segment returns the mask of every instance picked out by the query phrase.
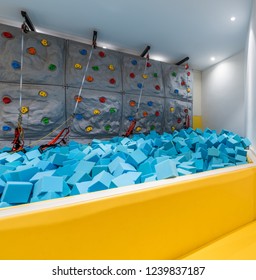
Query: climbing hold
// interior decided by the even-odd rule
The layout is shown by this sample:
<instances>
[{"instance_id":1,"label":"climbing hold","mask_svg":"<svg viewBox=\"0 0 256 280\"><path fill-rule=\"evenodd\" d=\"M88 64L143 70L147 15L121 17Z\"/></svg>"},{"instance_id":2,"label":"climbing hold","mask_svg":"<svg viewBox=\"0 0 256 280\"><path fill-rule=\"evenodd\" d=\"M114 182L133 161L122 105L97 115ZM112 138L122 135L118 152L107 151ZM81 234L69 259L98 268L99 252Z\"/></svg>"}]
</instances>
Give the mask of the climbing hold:
<instances>
[{"instance_id":1,"label":"climbing hold","mask_svg":"<svg viewBox=\"0 0 256 280\"><path fill-rule=\"evenodd\" d=\"M113 78L112 77L109 81L110 84L115 84L116 82L117 81Z\"/></svg>"},{"instance_id":2,"label":"climbing hold","mask_svg":"<svg viewBox=\"0 0 256 280\"><path fill-rule=\"evenodd\" d=\"M136 105L136 102L133 100L130 100L129 104L132 108L133 107Z\"/></svg>"},{"instance_id":3,"label":"climbing hold","mask_svg":"<svg viewBox=\"0 0 256 280\"><path fill-rule=\"evenodd\" d=\"M186 84L184 80L181 81L181 86L185 86Z\"/></svg>"},{"instance_id":4,"label":"climbing hold","mask_svg":"<svg viewBox=\"0 0 256 280\"><path fill-rule=\"evenodd\" d=\"M75 101L79 103L83 101L83 97L81 96L75 95L74 98Z\"/></svg>"},{"instance_id":5,"label":"climbing hold","mask_svg":"<svg viewBox=\"0 0 256 280\"><path fill-rule=\"evenodd\" d=\"M54 64L50 64L48 67L49 70L51 71L55 71L57 68L58 67Z\"/></svg>"},{"instance_id":6,"label":"climbing hold","mask_svg":"<svg viewBox=\"0 0 256 280\"><path fill-rule=\"evenodd\" d=\"M93 112L94 115L98 115L101 114L101 111L97 109L96 108Z\"/></svg>"},{"instance_id":7,"label":"climbing hold","mask_svg":"<svg viewBox=\"0 0 256 280\"><path fill-rule=\"evenodd\" d=\"M150 130L155 130L155 125L151 125L150 128Z\"/></svg>"},{"instance_id":8,"label":"climbing hold","mask_svg":"<svg viewBox=\"0 0 256 280\"><path fill-rule=\"evenodd\" d=\"M101 51L100 50L99 55L102 59L103 58L106 56L105 52Z\"/></svg>"},{"instance_id":9,"label":"climbing hold","mask_svg":"<svg viewBox=\"0 0 256 280\"><path fill-rule=\"evenodd\" d=\"M157 73L153 73L153 77L157 78L158 76L158 74Z\"/></svg>"},{"instance_id":10,"label":"climbing hold","mask_svg":"<svg viewBox=\"0 0 256 280\"><path fill-rule=\"evenodd\" d=\"M156 117L160 116L160 112L158 111L156 111L155 114Z\"/></svg>"},{"instance_id":11,"label":"climbing hold","mask_svg":"<svg viewBox=\"0 0 256 280\"><path fill-rule=\"evenodd\" d=\"M2 99L2 101L4 104L8 104L12 102L11 98L7 96L4 96Z\"/></svg>"},{"instance_id":12,"label":"climbing hold","mask_svg":"<svg viewBox=\"0 0 256 280\"><path fill-rule=\"evenodd\" d=\"M185 68L186 70L190 67L189 66L188 64L185 64Z\"/></svg>"},{"instance_id":13,"label":"climbing hold","mask_svg":"<svg viewBox=\"0 0 256 280\"><path fill-rule=\"evenodd\" d=\"M175 77L177 76L177 73L176 72L172 72L172 76Z\"/></svg>"},{"instance_id":14,"label":"climbing hold","mask_svg":"<svg viewBox=\"0 0 256 280\"><path fill-rule=\"evenodd\" d=\"M190 94L191 90L188 86L187 91L188 94L189 92Z\"/></svg>"},{"instance_id":15,"label":"climbing hold","mask_svg":"<svg viewBox=\"0 0 256 280\"><path fill-rule=\"evenodd\" d=\"M160 86L158 85L156 85L155 88L158 92L160 90Z\"/></svg>"},{"instance_id":16,"label":"climbing hold","mask_svg":"<svg viewBox=\"0 0 256 280\"><path fill-rule=\"evenodd\" d=\"M81 120L83 119L83 115L81 114L76 114L75 116L76 120L80 121Z\"/></svg>"},{"instance_id":17,"label":"climbing hold","mask_svg":"<svg viewBox=\"0 0 256 280\"><path fill-rule=\"evenodd\" d=\"M176 126L172 126L171 129L172 132L174 132L176 128L174 127Z\"/></svg>"},{"instance_id":18,"label":"climbing hold","mask_svg":"<svg viewBox=\"0 0 256 280\"><path fill-rule=\"evenodd\" d=\"M174 107L170 107L170 111L172 114L175 110L175 108Z\"/></svg>"},{"instance_id":19,"label":"climbing hold","mask_svg":"<svg viewBox=\"0 0 256 280\"><path fill-rule=\"evenodd\" d=\"M86 79L88 82L93 82L94 80L95 79L91 76L87 76Z\"/></svg>"},{"instance_id":20,"label":"climbing hold","mask_svg":"<svg viewBox=\"0 0 256 280\"><path fill-rule=\"evenodd\" d=\"M187 72L187 76L190 76L192 74L189 72Z\"/></svg>"},{"instance_id":21,"label":"climbing hold","mask_svg":"<svg viewBox=\"0 0 256 280\"><path fill-rule=\"evenodd\" d=\"M4 37L8 39L12 39L15 37L9 32L2 32L2 37Z\"/></svg>"},{"instance_id":22,"label":"climbing hold","mask_svg":"<svg viewBox=\"0 0 256 280\"><path fill-rule=\"evenodd\" d=\"M108 67L109 70L114 71L115 69L114 65L112 64L111 63Z\"/></svg>"},{"instance_id":23,"label":"climbing hold","mask_svg":"<svg viewBox=\"0 0 256 280\"><path fill-rule=\"evenodd\" d=\"M141 89L143 87L142 83L138 83L137 86L137 87Z\"/></svg>"},{"instance_id":24,"label":"climbing hold","mask_svg":"<svg viewBox=\"0 0 256 280\"><path fill-rule=\"evenodd\" d=\"M134 117L133 116L129 116L128 119L129 121L133 121L134 119Z\"/></svg>"},{"instance_id":25,"label":"climbing hold","mask_svg":"<svg viewBox=\"0 0 256 280\"><path fill-rule=\"evenodd\" d=\"M82 55L86 55L87 54L87 50L85 49L81 49L80 51L79 49L79 53Z\"/></svg>"},{"instance_id":26,"label":"climbing hold","mask_svg":"<svg viewBox=\"0 0 256 280\"><path fill-rule=\"evenodd\" d=\"M43 97L47 97L48 95L48 93L46 91L40 90L38 93L39 96Z\"/></svg>"},{"instance_id":27,"label":"climbing hold","mask_svg":"<svg viewBox=\"0 0 256 280\"><path fill-rule=\"evenodd\" d=\"M148 101L148 106L151 107L152 107L154 103L152 102L154 101Z\"/></svg>"},{"instance_id":28,"label":"climbing hold","mask_svg":"<svg viewBox=\"0 0 256 280\"><path fill-rule=\"evenodd\" d=\"M85 129L86 132L91 132L93 129L93 127L91 126L87 126Z\"/></svg>"},{"instance_id":29,"label":"climbing hold","mask_svg":"<svg viewBox=\"0 0 256 280\"><path fill-rule=\"evenodd\" d=\"M148 75L146 74L142 74L142 78L145 79L149 78L148 77Z\"/></svg>"},{"instance_id":30,"label":"climbing hold","mask_svg":"<svg viewBox=\"0 0 256 280\"><path fill-rule=\"evenodd\" d=\"M112 107L112 108L109 109L109 112L112 113L116 113L117 109Z\"/></svg>"},{"instance_id":31,"label":"climbing hold","mask_svg":"<svg viewBox=\"0 0 256 280\"><path fill-rule=\"evenodd\" d=\"M81 70L82 69L82 65L78 63L77 62L74 66L75 69Z\"/></svg>"},{"instance_id":32,"label":"climbing hold","mask_svg":"<svg viewBox=\"0 0 256 280\"><path fill-rule=\"evenodd\" d=\"M143 129L139 126L137 126L135 130L137 131L135 132L139 132Z\"/></svg>"},{"instance_id":33,"label":"climbing hold","mask_svg":"<svg viewBox=\"0 0 256 280\"><path fill-rule=\"evenodd\" d=\"M178 94L179 92L178 88L177 90L176 88L174 91L175 94Z\"/></svg>"},{"instance_id":34,"label":"climbing hold","mask_svg":"<svg viewBox=\"0 0 256 280\"><path fill-rule=\"evenodd\" d=\"M6 131L11 131L11 127L6 125L4 125L3 127L2 125L2 130L8 132Z\"/></svg>"},{"instance_id":35,"label":"climbing hold","mask_svg":"<svg viewBox=\"0 0 256 280\"><path fill-rule=\"evenodd\" d=\"M19 62L15 60L13 61L12 61L11 65L13 69L17 70L21 69L21 65L20 62Z\"/></svg>"},{"instance_id":36,"label":"climbing hold","mask_svg":"<svg viewBox=\"0 0 256 280\"><path fill-rule=\"evenodd\" d=\"M106 131L109 131L111 129L111 125L107 124L108 125L104 125L106 126L104 127Z\"/></svg>"},{"instance_id":37,"label":"climbing hold","mask_svg":"<svg viewBox=\"0 0 256 280\"><path fill-rule=\"evenodd\" d=\"M148 115L149 114L145 111L141 114L143 114L143 117L147 117Z\"/></svg>"},{"instance_id":38,"label":"climbing hold","mask_svg":"<svg viewBox=\"0 0 256 280\"><path fill-rule=\"evenodd\" d=\"M148 61L146 65L147 67L151 67L152 66Z\"/></svg>"},{"instance_id":39,"label":"climbing hold","mask_svg":"<svg viewBox=\"0 0 256 280\"><path fill-rule=\"evenodd\" d=\"M50 121L48 117L44 117L41 119L41 123L45 125L49 124L49 120Z\"/></svg>"},{"instance_id":40,"label":"climbing hold","mask_svg":"<svg viewBox=\"0 0 256 280\"><path fill-rule=\"evenodd\" d=\"M137 60L134 59L131 61L132 65L135 65L133 66L137 65Z\"/></svg>"},{"instance_id":41,"label":"climbing hold","mask_svg":"<svg viewBox=\"0 0 256 280\"><path fill-rule=\"evenodd\" d=\"M92 66L92 68L94 71L98 71L99 69L99 67L97 66Z\"/></svg>"},{"instance_id":42,"label":"climbing hold","mask_svg":"<svg viewBox=\"0 0 256 280\"><path fill-rule=\"evenodd\" d=\"M29 112L29 108L25 106L23 106L20 108L20 112L23 114L25 114Z\"/></svg>"},{"instance_id":43,"label":"climbing hold","mask_svg":"<svg viewBox=\"0 0 256 280\"><path fill-rule=\"evenodd\" d=\"M42 45L46 47L50 45L49 44L47 40L46 39L42 39L41 42Z\"/></svg>"},{"instance_id":44,"label":"climbing hold","mask_svg":"<svg viewBox=\"0 0 256 280\"><path fill-rule=\"evenodd\" d=\"M182 119L180 118L178 118L177 121L177 123L181 123Z\"/></svg>"},{"instance_id":45,"label":"climbing hold","mask_svg":"<svg viewBox=\"0 0 256 280\"><path fill-rule=\"evenodd\" d=\"M188 109L186 107L184 110L184 113L188 114L186 113L188 113Z\"/></svg>"},{"instance_id":46,"label":"climbing hold","mask_svg":"<svg viewBox=\"0 0 256 280\"><path fill-rule=\"evenodd\" d=\"M100 97L99 100L101 103L105 103L106 102L106 98L104 97Z\"/></svg>"},{"instance_id":47,"label":"climbing hold","mask_svg":"<svg viewBox=\"0 0 256 280\"><path fill-rule=\"evenodd\" d=\"M134 73L130 73L130 78L133 78L131 79L135 78L135 74Z\"/></svg>"},{"instance_id":48,"label":"climbing hold","mask_svg":"<svg viewBox=\"0 0 256 280\"><path fill-rule=\"evenodd\" d=\"M27 53L31 55L35 55L36 53L36 49L34 47L31 47L27 48Z\"/></svg>"}]
</instances>

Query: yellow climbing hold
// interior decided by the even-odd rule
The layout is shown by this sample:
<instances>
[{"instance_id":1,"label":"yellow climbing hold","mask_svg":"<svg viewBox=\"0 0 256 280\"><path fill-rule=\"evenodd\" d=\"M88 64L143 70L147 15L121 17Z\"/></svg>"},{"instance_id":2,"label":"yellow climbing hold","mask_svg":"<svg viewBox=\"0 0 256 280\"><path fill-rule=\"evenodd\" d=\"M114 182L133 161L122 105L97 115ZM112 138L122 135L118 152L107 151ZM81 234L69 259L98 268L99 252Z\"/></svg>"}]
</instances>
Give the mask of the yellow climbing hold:
<instances>
[{"instance_id":1,"label":"yellow climbing hold","mask_svg":"<svg viewBox=\"0 0 256 280\"><path fill-rule=\"evenodd\" d=\"M137 127L136 128L136 132L139 132L143 129L139 126Z\"/></svg>"},{"instance_id":2,"label":"yellow climbing hold","mask_svg":"<svg viewBox=\"0 0 256 280\"><path fill-rule=\"evenodd\" d=\"M92 126L88 126L85 128L86 132L90 132L94 129L93 128Z\"/></svg>"},{"instance_id":3,"label":"yellow climbing hold","mask_svg":"<svg viewBox=\"0 0 256 280\"><path fill-rule=\"evenodd\" d=\"M29 109L28 107L24 106L23 105L20 109L20 111L23 115L24 114L28 113Z\"/></svg>"},{"instance_id":4,"label":"yellow climbing hold","mask_svg":"<svg viewBox=\"0 0 256 280\"><path fill-rule=\"evenodd\" d=\"M41 42L42 45L46 47L47 46L49 45L48 41L46 39L42 39Z\"/></svg>"},{"instance_id":5,"label":"yellow climbing hold","mask_svg":"<svg viewBox=\"0 0 256 280\"><path fill-rule=\"evenodd\" d=\"M173 126L171 128L172 133L174 131L175 131L176 128Z\"/></svg>"},{"instance_id":6,"label":"yellow climbing hold","mask_svg":"<svg viewBox=\"0 0 256 280\"><path fill-rule=\"evenodd\" d=\"M75 69L80 69L78 70L82 69L82 65L78 63L77 63L74 65Z\"/></svg>"},{"instance_id":7,"label":"yellow climbing hold","mask_svg":"<svg viewBox=\"0 0 256 280\"><path fill-rule=\"evenodd\" d=\"M172 108L171 106L170 111L172 114L175 110L175 108L173 107Z\"/></svg>"},{"instance_id":8,"label":"yellow climbing hold","mask_svg":"<svg viewBox=\"0 0 256 280\"><path fill-rule=\"evenodd\" d=\"M187 91L189 94L191 91L191 90L188 86Z\"/></svg>"},{"instance_id":9,"label":"yellow climbing hold","mask_svg":"<svg viewBox=\"0 0 256 280\"><path fill-rule=\"evenodd\" d=\"M49 94L45 91L42 90L38 92L38 95L42 97L47 97L48 95Z\"/></svg>"},{"instance_id":10,"label":"yellow climbing hold","mask_svg":"<svg viewBox=\"0 0 256 280\"><path fill-rule=\"evenodd\" d=\"M147 79L148 77L148 75L146 74L142 74L143 79Z\"/></svg>"},{"instance_id":11,"label":"yellow climbing hold","mask_svg":"<svg viewBox=\"0 0 256 280\"><path fill-rule=\"evenodd\" d=\"M109 70L114 71L115 69L114 65L112 64L111 63L108 67Z\"/></svg>"},{"instance_id":12,"label":"yellow climbing hold","mask_svg":"<svg viewBox=\"0 0 256 280\"><path fill-rule=\"evenodd\" d=\"M100 110L96 109L93 111L94 116L95 115L99 115L101 113Z\"/></svg>"}]
</instances>

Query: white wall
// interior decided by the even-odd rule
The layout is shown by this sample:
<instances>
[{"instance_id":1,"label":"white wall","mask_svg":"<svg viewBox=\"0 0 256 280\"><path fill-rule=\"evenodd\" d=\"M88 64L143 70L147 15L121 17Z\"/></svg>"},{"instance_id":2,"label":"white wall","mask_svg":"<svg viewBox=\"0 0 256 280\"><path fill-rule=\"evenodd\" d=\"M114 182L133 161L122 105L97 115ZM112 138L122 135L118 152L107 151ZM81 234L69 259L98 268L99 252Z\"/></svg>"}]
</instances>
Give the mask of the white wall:
<instances>
[{"instance_id":1,"label":"white wall","mask_svg":"<svg viewBox=\"0 0 256 280\"><path fill-rule=\"evenodd\" d=\"M202 112L203 128L209 127L211 129L215 129L219 133L222 129L226 129L245 137L245 105L244 82L244 52L241 52L221 62L214 66L209 68L202 72Z\"/></svg>"},{"instance_id":2,"label":"white wall","mask_svg":"<svg viewBox=\"0 0 256 280\"><path fill-rule=\"evenodd\" d=\"M201 96L201 92L202 78L202 72L197 70L193 70L193 115L200 116L202 115Z\"/></svg>"},{"instance_id":3,"label":"white wall","mask_svg":"<svg viewBox=\"0 0 256 280\"><path fill-rule=\"evenodd\" d=\"M248 35L248 40L246 48L246 79L245 77L246 85L245 89L246 99L246 135L251 141L254 147L256 147L256 0L253 0L253 7L251 17L250 25Z\"/></svg>"}]
</instances>

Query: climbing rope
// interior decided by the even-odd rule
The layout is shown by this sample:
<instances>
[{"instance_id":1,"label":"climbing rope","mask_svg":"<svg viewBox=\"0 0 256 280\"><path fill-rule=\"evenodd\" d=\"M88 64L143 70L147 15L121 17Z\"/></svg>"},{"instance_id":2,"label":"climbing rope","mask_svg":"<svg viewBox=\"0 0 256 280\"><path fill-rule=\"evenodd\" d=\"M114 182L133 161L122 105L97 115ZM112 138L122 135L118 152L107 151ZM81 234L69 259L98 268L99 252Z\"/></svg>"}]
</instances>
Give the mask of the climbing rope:
<instances>
[{"instance_id":1,"label":"climbing rope","mask_svg":"<svg viewBox=\"0 0 256 280\"><path fill-rule=\"evenodd\" d=\"M139 95L138 103L134 118L131 122L129 127L128 128L126 132L123 136L125 137L129 137L133 132L137 122L139 110L140 108L141 101L144 85L145 80L143 80ZM145 65L143 73L143 76L147 75L146 74L147 65L149 60L149 52L146 57Z\"/></svg>"},{"instance_id":2,"label":"climbing rope","mask_svg":"<svg viewBox=\"0 0 256 280\"><path fill-rule=\"evenodd\" d=\"M19 92L19 112L17 126L15 129L15 133L14 138L12 142L13 146L12 147L11 152L17 152L23 150L24 146L24 130L22 126L22 115L21 111L22 107L22 101L23 95L22 97L23 85L23 71L24 51L24 34L26 26L25 22L24 22L21 27L21 53L20 72Z\"/></svg>"}]
</instances>

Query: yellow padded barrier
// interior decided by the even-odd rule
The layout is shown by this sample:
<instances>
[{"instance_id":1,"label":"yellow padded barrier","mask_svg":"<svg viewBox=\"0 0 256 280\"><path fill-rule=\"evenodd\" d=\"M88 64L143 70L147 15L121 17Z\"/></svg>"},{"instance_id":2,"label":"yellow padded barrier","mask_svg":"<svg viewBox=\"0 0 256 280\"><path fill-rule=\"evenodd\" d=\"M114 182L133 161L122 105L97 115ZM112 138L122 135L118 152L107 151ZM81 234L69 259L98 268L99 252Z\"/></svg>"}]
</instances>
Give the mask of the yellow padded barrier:
<instances>
[{"instance_id":1,"label":"yellow padded barrier","mask_svg":"<svg viewBox=\"0 0 256 280\"><path fill-rule=\"evenodd\" d=\"M71 205L55 207L50 209L5 217L0 219L0 237L1 241L0 259L176 259L233 230L254 220L254 208L256 177L255 166L244 169L216 175L210 175L206 177L175 183L171 180L159 181L162 185L158 187Z\"/></svg>"},{"instance_id":2,"label":"yellow padded barrier","mask_svg":"<svg viewBox=\"0 0 256 280\"><path fill-rule=\"evenodd\" d=\"M202 129L202 116L196 115L194 115L193 118L193 129L198 129L196 128Z\"/></svg>"},{"instance_id":3,"label":"yellow padded barrier","mask_svg":"<svg viewBox=\"0 0 256 280\"><path fill-rule=\"evenodd\" d=\"M248 224L221 238L214 242L209 244L195 252L190 254L182 259L187 260L246 260L256 260L256 221Z\"/></svg>"}]
</instances>

